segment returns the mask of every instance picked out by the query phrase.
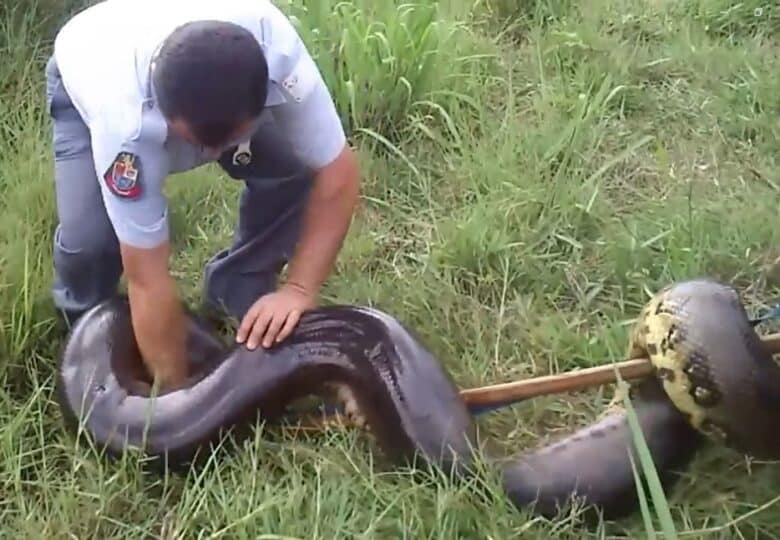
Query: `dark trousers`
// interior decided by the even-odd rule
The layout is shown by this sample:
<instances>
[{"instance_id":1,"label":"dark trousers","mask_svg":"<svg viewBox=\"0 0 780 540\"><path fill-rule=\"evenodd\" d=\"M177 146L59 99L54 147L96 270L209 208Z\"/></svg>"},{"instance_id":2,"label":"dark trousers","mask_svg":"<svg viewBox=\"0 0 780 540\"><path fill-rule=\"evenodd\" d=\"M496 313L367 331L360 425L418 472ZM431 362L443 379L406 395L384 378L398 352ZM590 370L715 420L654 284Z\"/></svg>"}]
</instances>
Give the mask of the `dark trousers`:
<instances>
[{"instance_id":1,"label":"dark trousers","mask_svg":"<svg viewBox=\"0 0 780 540\"><path fill-rule=\"evenodd\" d=\"M255 133L251 142L251 160L242 164L235 162L233 149L223 153L218 162L232 179L245 182L239 203L239 216L231 245L217 253L206 263L204 271L204 303L210 308L240 319L257 298L275 289L279 273L293 253L299 235L304 206L312 183L311 174L296 160L282 140L276 135L273 121L269 119ZM52 58L46 67L48 107L53 121L54 178L58 219L53 241L54 279L51 292L55 306L72 318L115 294L122 270L118 240L104 207L92 156L89 130L74 107L62 84L56 64Z\"/></svg>"}]
</instances>

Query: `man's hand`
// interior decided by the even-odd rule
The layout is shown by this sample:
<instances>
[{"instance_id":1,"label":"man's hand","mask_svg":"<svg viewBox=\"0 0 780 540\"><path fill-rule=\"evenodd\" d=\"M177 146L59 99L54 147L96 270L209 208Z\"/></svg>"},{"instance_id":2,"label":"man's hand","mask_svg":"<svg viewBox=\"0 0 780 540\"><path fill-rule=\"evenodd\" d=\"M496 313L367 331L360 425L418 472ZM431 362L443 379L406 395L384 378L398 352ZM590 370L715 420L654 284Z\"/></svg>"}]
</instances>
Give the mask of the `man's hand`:
<instances>
[{"instance_id":1,"label":"man's hand","mask_svg":"<svg viewBox=\"0 0 780 540\"><path fill-rule=\"evenodd\" d=\"M248 339L247 347L254 349L262 337L262 344L266 348L285 339L293 330L304 311L315 306L321 286L331 271L349 227L359 194L359 172L356 158L349 146L345 145L344 149L335 159L316 174L313 188L305 210L301 237L291 261L287 282L275 292L264 296L257 300L244 317L237 333L237 341L243 343Z\"/></svg>"},{"instance_id":2,"label":"man's hand","mask_svg":"<svg viewBox=\"0 0 780 540\"><path fill-rule=\"evenodd\" d=\"M175 281L169 276L168 265L169 247L167 243L149 250L135 248L122 244L121 248L124 267L128 282L128 293L133 328L144 363L154 378L159 382L161 387L171 389L182 385L186 380L189 370L186 351L186 331L184 313L176 292Z\"/></svg>"},{"instance_id":3,"label":"man's hand","mask_svg":"<svg viewBox=\"0 0 780 540\"><path fill-rule=\"evenodd\" d=\"M238 330L236 339L240 343L246 342L248 349L255 349L262 340L263 347L268 348L275 342L280 342L288 336L298 323L303 312L316 305L316 294L312 294L301 287L291 284L285 284L276 291L260 298L251 306L244 317Z\"/></svg>"}]
</instances>

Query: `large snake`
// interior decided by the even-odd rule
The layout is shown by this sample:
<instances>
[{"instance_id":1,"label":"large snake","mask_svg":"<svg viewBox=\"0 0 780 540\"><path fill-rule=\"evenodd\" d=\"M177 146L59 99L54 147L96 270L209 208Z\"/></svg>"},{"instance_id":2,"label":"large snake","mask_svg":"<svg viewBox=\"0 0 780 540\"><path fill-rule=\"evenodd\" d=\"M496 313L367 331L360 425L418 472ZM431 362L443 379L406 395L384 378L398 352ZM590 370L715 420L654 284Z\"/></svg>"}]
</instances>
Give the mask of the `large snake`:
<instances>
[{"instance_id":1,"label":"large snake","mask_svg":"<svg viewBox=\"0 0 780 540\"><path fill-rule=\"evenodd\" d=\"M375 309L349 306L325 306L306 312L293 334L275 348L251 350L239 344L224 345L206 325L190 312L190 350L196 372L185 388L151 397L140 381L139 355L131 324L127 299L121 295L92 308L72 329L63 351L58 377L58 398L69 429L84 428L89 440L116 457L129 447L141 448L147 455L163 457L168 465L191 466L227 433L242 438L258 419L274 423L296 399L334 389L348 412L367 426L384 454L396 464L421 459L448 472L471 475L481 447L474 421L449 374L416 335L391 316ZM780 368L762 345L734 288L709 279L697 279L665 287L649 301L632 330L628 351L647 355L656 367L655 374L631 385L631 404L662 483L668 490L704 444L712 441L761 458L780 457ZM552 517L575 499L604 518L619 518L635 510L638 502L634 471L639 462L625 409L617 409L561 440L508 457L489 451L487 459L498 471L506 494L515 505Z\"/></svg>"}]
</instances>

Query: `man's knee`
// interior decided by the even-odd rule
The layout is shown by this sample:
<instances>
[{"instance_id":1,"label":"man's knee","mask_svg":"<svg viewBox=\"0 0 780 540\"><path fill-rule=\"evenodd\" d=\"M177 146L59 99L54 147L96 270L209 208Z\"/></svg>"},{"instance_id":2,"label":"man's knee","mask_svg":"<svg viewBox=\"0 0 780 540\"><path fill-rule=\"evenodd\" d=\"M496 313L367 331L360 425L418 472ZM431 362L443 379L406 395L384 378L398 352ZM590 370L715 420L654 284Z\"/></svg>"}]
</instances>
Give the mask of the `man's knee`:
<instances>
[{"instance_id":1,"label":"man's knee","mask_svg":"<svg viewBox=\"0 0 780 540\"><path fill-rule=\"evenodd\" d=\"M85 257L98 257L104 254L114 254L119 252L118 240L103 203L99 189L96 184L90 157L82 160L71 160L66 163L59 163L55 170L55 186L58 223L55 239L56 247L64 252L84 254Z\"/></svg>"},{"instance_id":2,"label":"man's knee","mask_svg":"<svg viewBox=\"0 0 780 540\"><path fill-rule=\"evenodd\" d=\"M254 302L262 296L275 290L281 265L273 266L266 268L250 268L237 264L233 254L228 251L224 250L213 257L206 265L204 274L204 301L208 309L241 320Z\"/></svg>"},{"instance_id":3,"label":"man's knee","mask_svg":"<svg viewBox=\"0 0 780 540\"><path fill-rule=\"evenodd\" d=\"M56 229L54 237L55 247L62 252L72 255L78 255L86 259L96 260L102 257L119 255L119 246L118 241L112 229L108 228L102 223L78 222L61 222Z\"/></svg>"},{"instance_id":4,"label":"man's knee","mask_svg":"<svg viewBox=\"0 0 780 540\"><path fill-rule=\"evenodd\" d=\"M52 293L55 306L74 317L114 294L122 272L121 256L118 250L118 244L104 234L91 232L85 227L73 227L67 228L59 225L55 231L53 256L55 273Z\"/></svg>"}]
</instances>

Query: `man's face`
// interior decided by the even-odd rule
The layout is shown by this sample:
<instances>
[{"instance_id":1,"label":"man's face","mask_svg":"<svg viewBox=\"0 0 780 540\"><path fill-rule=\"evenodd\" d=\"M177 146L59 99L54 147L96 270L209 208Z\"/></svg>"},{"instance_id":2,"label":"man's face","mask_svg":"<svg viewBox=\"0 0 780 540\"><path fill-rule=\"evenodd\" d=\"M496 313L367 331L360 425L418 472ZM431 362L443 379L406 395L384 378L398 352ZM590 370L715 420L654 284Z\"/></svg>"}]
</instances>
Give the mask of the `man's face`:
<instances>
[{"instance_id":1,"label":"man's face","mask_svg":"<svg viewBox=\"0 0 780 540\"><path fill-rule=\"evenodd\" d=\"M186 121L180 118L176 118L168 121L169 129L183 139L196 146L203 146L206 152L216 155L221 153L231 146L237 144L237 141L241 141L249 138L255 126L256 119L250 118L243 121L232 131L227 139L215 146L206 146L196 138Z\"/></svg>"}]
</instances>

